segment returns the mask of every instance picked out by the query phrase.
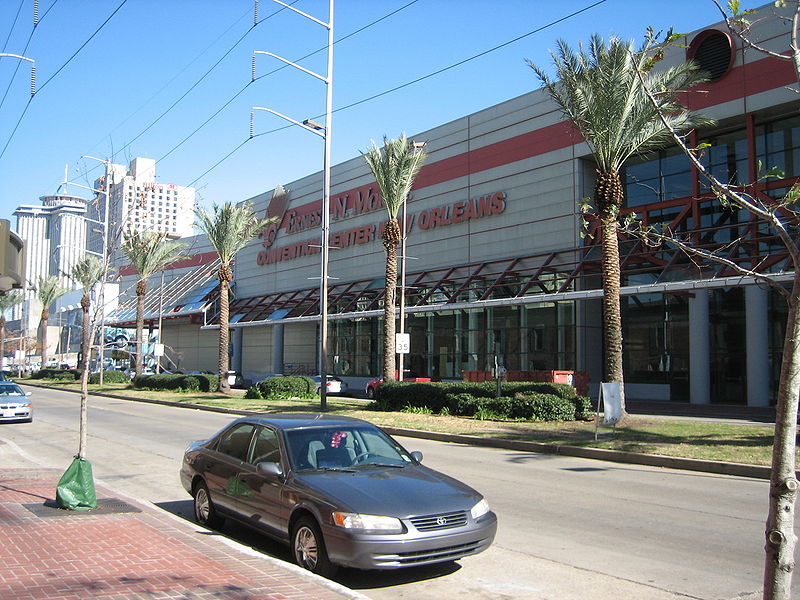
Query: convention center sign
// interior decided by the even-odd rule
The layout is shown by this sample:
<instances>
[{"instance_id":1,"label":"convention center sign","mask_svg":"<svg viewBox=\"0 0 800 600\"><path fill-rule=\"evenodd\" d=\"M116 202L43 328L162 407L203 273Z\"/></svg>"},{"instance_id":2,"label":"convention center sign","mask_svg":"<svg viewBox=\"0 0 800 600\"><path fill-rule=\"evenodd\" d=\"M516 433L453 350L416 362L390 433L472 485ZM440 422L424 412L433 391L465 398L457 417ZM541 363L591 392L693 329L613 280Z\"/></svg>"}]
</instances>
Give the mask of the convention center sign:
<instances>
[{"instance_id":1,"label":"convention center sign","mask_svg":"<svg viewBox=\"0 0 800 600\"><path fill-rule=\"evenodd\" d=\"M273 247L281 228L287 236L320 229L322 215L321 202L311 203L297 209L288 209L288 194L280 186L275 191L266 212L268 216L276 218L276 223L267 227L259 234L263 248L257 255L257 265L268 265L320 253L320 241L318 237L280 246ZM407 214L406 229L409 233L416 228L427 231L498 215L505 211L507 195L501 191ZM373 184L340 195L331 200L331 222L385 209L383 201ZM381 241L386 224L386 220L362 225L329 233L329 247L343 248Z\"/></svg>"}]
</instances>

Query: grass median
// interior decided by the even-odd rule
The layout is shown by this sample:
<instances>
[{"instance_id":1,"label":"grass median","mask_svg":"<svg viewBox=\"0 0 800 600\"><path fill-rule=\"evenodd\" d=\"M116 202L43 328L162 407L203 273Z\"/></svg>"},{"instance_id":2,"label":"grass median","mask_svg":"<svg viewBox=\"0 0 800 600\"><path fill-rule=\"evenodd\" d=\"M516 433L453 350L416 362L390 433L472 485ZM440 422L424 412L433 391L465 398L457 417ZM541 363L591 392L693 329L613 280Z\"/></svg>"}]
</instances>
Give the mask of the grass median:
<instances>
[{"instance_id":1,"label":"grass median","mask_svg":"<svg viewBox=\"0 0 800 600\"><path fill-rule=\"evenodd\" d=\"M595 425L593 421L571 422L541 422L499 421L406 412L383 412L370 409L370 401L346 397L328 396L328 412L361 418L382 426L414 429L427 431L617 450L630 452L768 466L771 461L773 430L772 425L719 423L707 420L677 419L631 415L624 425L615 429L600 427L600 439L595 441ZM90 385L90 391L181 403L260 412L318 412L320 407L318 399L244 399L241 391L230 396L211 393L191 393L139 390L125 384ZM37 381L42 384L59 388L78 389L78 383Z\"/></svg>"}]
</instances>

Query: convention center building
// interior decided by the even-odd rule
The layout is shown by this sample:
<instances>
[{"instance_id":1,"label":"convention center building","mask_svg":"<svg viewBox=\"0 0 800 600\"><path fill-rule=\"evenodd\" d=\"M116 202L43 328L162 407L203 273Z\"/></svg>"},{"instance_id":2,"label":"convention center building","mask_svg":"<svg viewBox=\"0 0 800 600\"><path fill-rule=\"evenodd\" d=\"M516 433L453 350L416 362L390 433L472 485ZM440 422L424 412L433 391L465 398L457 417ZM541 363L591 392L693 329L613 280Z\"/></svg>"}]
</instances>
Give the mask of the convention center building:
<instances>
[{"instance_id":1,"label":"convention center building","mask_svg":"<svg viewBox=\"0 0 800 600\"><path fill-rule=\"evenodd\" d=\"M584 236L580 200L593 194L595 167L591 152L543 89L539 89L409 137L424 144L428 158L416 180L405 212L404 330L411 335L404 366L421 376L460 380L466 372L492 369L496 353L508 371L574 371L587 373L594 394L603 372L599 236ZM632 400L768 406L774 403L786 314L786 301L768 287L721 264L700 262L668 247L650 248L624 236L621 240L623 349L626 396ZM253 382L274 373L316 374L319 355L322 189L321 171L249 199L257 213L279 219L236 256L231 313L231 367ZM793 64L745 47L721 22L692 33L666 53L663 66L693 58L712 78L685 96L688 107L716 120L714 128L691 135L693 144L708 143L702 161L721 179L739 184L761 199L780 198L800 177L800 103ZM385 255L381 234L387 217L377 186L362 156L331 167L327 370L357 388L381 373ZM722 207L685 156L673 146L632 160L624 168L625 211L635 211L646 224L666 224L675 232L691 233L696 244L716 249L733 262L770 271L788 284L792 276L788 253L773 233L747 212ZM184 371L217 369L218 261L202 235L193 240L193 255L164 272L150 278L146 320L154 328L161 317L167 364ZM771 2L754 21L752 35L767 48L786 55L790 46L789 28L773 15ZM131 326L135 320L134 275L123 267L122 289L128 288L128 298L112 319L116 326ZM781 178L761 179L758 167L781 169Z\"/></svg>"}]
</instances>

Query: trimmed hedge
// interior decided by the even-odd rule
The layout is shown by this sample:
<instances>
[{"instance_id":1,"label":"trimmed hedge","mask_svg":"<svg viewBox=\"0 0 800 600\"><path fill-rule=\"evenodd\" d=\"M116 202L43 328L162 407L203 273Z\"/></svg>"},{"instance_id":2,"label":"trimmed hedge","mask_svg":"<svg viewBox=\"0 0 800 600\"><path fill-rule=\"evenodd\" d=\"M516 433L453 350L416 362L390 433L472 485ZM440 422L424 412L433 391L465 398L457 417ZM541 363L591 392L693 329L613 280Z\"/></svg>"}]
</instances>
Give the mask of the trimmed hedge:
<instances>
[{"instance_id":1,"label":"trimmed hedge","mask_svg":"<svg viewBox=\"0 0 800 600\"><path fill-rule=\"evenodd\" d=\"M426 406L434 412L440 412L442 407L447 406L452 412L457 407L452 398L460 394L467 394L479 398L494 398L496 393L496 382L439 382L423 383L383 382L375 391L376 406L381 410L394 411L399 410L406 406ZM502 382L501 387L501 396L513 397L518 394L534 393L551 395L566 399L576 397L575 387L567 384L528 382Z\"/></svg>"},{"instance_id":2,"label":"trimmed hedge","mask_svg":"<svg viewBox=\"0 0 800 600\"><path fill-rule=\"evenodd\" d=\"M127 383L130 381L124 372L117 370L105 370L103 373L103 379L104 383ZM100 381L100 373L91 373L89 379L89 383L96 384Z\"/></svg>"},{"instance_id":3,"label":"trimmed hedge","mask_svg":"<svg viewBox=\"0 0 800 600\"><path fill-rule=\"evenodd\" d=\"M135 376L132 381L133 388L160 390L158 389L189 391L196 391L209 392L216 391L218 387L218 376L211 374L195 374L189 375L167 374L159 374L157 375L145 375Z\"/></svg>"},{"instance_id":4,"label":"trimmed hedge","mask_svg":"<svg viewBox=\"0 0 800 600\"><path fill-rule=\"evenodd\" d=\"M78 380L80 376L79 370L71 369L67 370L63 369L53 369L45 368L47 369L42 369L31 374L31 379L46 379L62 381Z\"/></svg>"},{"instance_id":5,"label":"trimmed hedge","mask_svg":"<svg viewBox=\"0 0 800 600\"><path fill-rule=\"evenodd\" d=\"M489 418L550 421L585 419L593 414L591 403L588 398L577 396L574 387L564 384L525 382L503 382L501 386L502 397L495 397L496 382L419 383L385 382L376 388L374 407L379 410L396 411L415 409L428 409L432 412L480 418Z\"/></svg>"},{"instance_id":6,"label":"trimmed hedge","mask_svg":"<svg viewBox=\"0 0 800 600\"><path fill-rule=\"evenodd\" d=\"M254 386L261 395L261 398L312 398L316 397L316 384L312 379L302 376L279 376L265 379L259 382Z\"/></svg>"}]
</instances>

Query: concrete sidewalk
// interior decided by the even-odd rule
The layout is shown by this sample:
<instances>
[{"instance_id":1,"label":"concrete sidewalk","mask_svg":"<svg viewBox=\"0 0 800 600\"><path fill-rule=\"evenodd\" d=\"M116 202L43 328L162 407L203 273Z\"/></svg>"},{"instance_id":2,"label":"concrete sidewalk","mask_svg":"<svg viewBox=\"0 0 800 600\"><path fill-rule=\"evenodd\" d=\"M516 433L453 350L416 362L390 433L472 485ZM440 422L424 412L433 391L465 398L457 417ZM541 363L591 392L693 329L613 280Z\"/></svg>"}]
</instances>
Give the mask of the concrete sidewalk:
<instances>
[{"instance_id":1,"label":"concrete sidewalk","mask_svg":"<svg viewBox=\"0 0 800 600\"><path fill-rule=\"evenodd\" d=\"M56 486L62 472L55 469L0 469L0 597L4 600L85 600L91 598L110 600L316 600L368 599L362 595L289 564L263 555L213 532L179 518L147 502L131 498L97 484L98 509L90 511L68 511L54 507Z\"/></svg>"}]
</instances>

